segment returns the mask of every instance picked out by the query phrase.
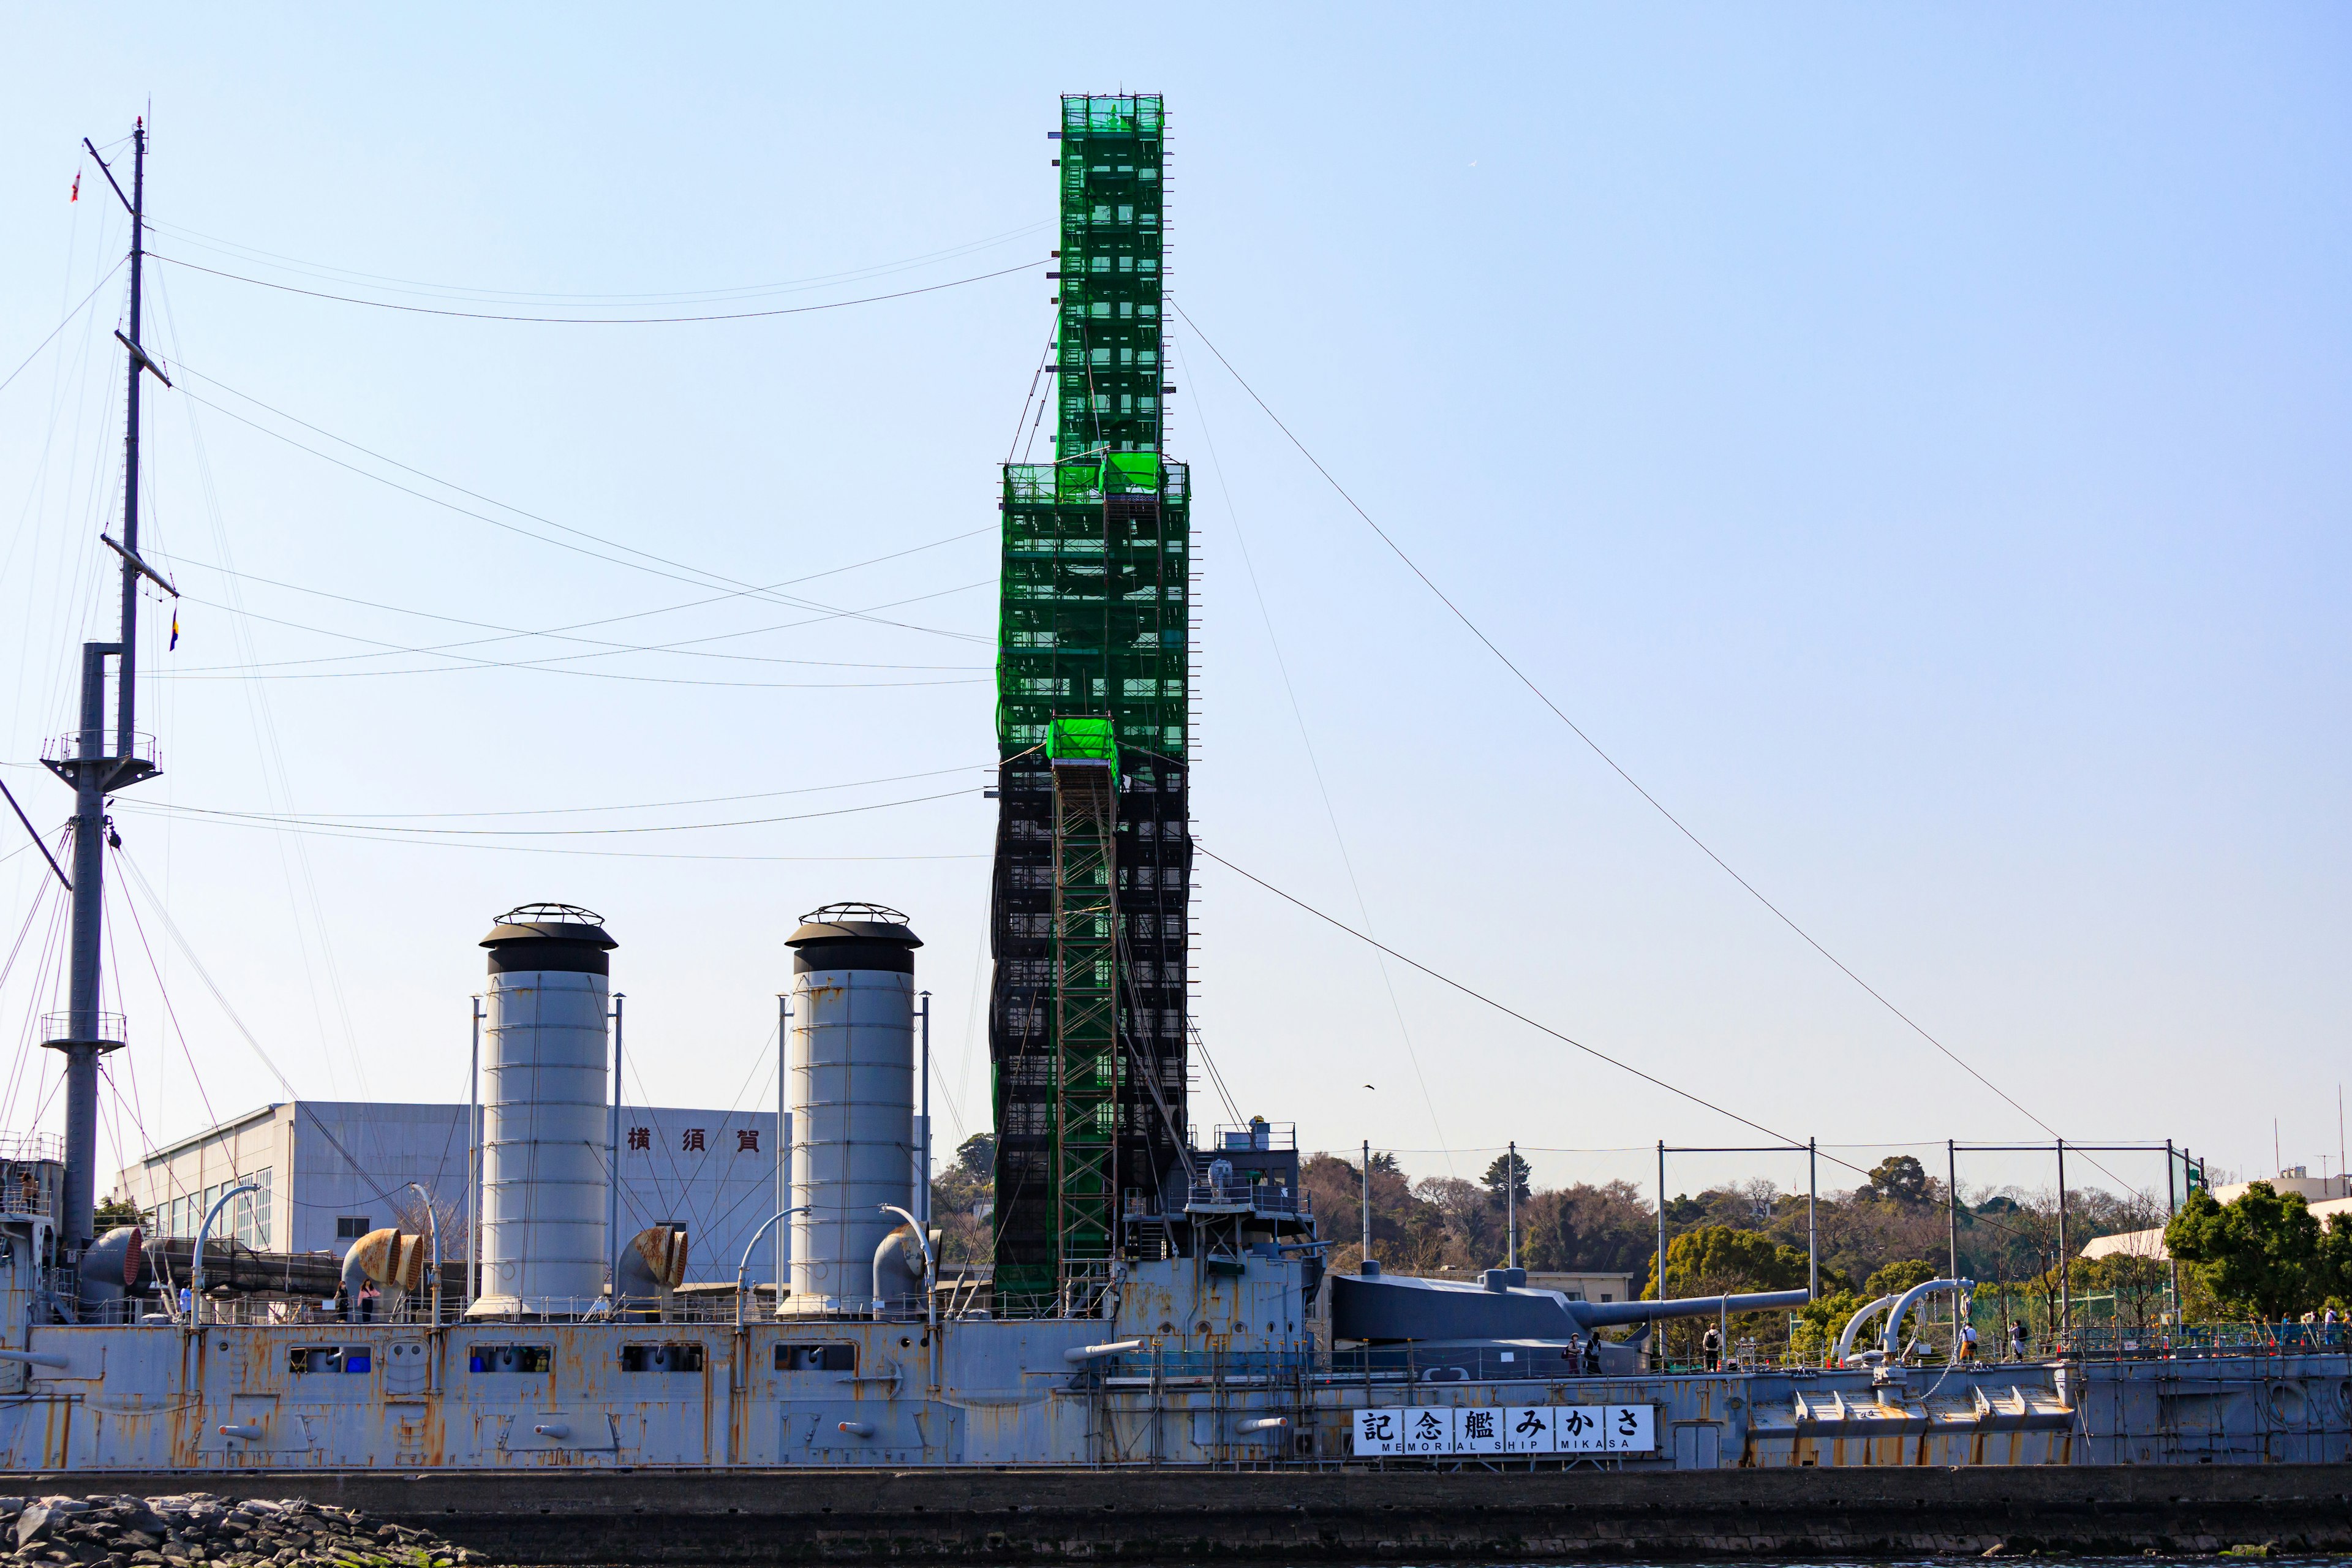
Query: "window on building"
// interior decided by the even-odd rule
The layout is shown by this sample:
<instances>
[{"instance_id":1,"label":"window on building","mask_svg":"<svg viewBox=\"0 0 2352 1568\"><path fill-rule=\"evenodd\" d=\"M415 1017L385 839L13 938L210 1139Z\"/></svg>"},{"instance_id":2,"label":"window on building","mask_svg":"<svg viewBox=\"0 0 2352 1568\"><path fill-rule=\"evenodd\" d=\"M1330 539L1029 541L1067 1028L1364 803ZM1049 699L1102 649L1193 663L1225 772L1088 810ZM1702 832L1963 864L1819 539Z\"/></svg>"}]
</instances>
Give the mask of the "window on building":
<instances>
[{"instance_id":1,"label":"window on building","mask_svg":"<svg viewBox=\"0 0 2352 1568\"><path fill-rule=\"evenodd\" d=\"M268 1250L271 1240L271 1197L272 1172L266 1168L247 1174L243 1180L259 1190L239 1195L224 1216L221 1228L230 1230L237 1240L258 1250Z\"/></svg>"},{"instance_id":2,"label":"window on building","mask_svg":"<svg viewBox=\"0 0 2352 1568\"><path fill-rule=\"evenodd\" d=\"M338 1217L336 1223L336 1233L338 1240L351 1240L357 1239L368 1234L372 1228L368 1215L347 1215Z\"/></svg>"}]
</instances>

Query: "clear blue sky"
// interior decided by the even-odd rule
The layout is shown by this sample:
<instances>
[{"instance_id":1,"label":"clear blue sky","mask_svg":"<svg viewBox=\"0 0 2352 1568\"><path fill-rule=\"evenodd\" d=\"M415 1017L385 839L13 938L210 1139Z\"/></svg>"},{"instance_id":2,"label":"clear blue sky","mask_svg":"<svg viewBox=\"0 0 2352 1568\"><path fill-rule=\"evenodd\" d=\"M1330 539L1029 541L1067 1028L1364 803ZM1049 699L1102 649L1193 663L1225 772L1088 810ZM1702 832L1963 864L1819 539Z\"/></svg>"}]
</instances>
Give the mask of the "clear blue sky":
<instances>
[{"instance_id":1,"label":"clear blue sky","mask_svg":"<svg viewBox=\"0 0 2352 1568\"><path fill-rule=\"evenodd\" d=\"M763 1100L782 940L801 910L845 896L898 905L924 936L951 1131L985 1122L984 970L994 480L1046 334L1055 95L1125 87L1169 97L1175 298L1358 500L1562 708L1722 857L1886 996L2069 1139L2179 1138L2243 1171L2336 1157L2347 1006L2347 385L2352 21L2329 6L2065 6L1190 9L1174 13L535 8L188 15L12 6L0 125L0 375L48 331L120 253L122 226L77 143L120 138L152 95L157 252L276 282L410 304L548 314L583 298L823 281L733 308L834 302L1029 264L1031 270L885 303L721 325L574 327L457 321L306 299L164 264L152 341L190 372L152 397L152 540L191 597L142 700L169 773L122 804L124 837L221 994L304 1094L456 1096L488 917L526 899L583 902L610 920L645 1093L667 1104ZM1776 921L1538 704L1379 543L1186 331L1170 447L1195 465L1202 560L1198 831L1237 864L1567 1032L1794 1135L1843 1145L2041 1136ZM1474 1173L1507 1138L1543 1151L1752 1141L1751 1135L1414 976L1204 864L1198 1015L1242 1110L1297 1121L1310 1147L1394 1146L1414 1172ZM113 284L0 398L0 755L21 765L71 719L68 645L101 626L121 291ZM147 913L169 1010L127 918L115 939L136 1040L109 1124L135 1147L279 1092L205 981ZM922 628L845 620L740 636L803 616L624 567L420 501L230 418L226 409L418 489L434 487L238 401L238 394L549 522L434 492L538 535L565 528L762 584L930 547L789 590ZM408 820L408 827L675 826L877 805L846 816L680 833L383 844L152 816L153 805L321 814L517 811L763 796L552 818ZM406 611L525 629L635 615L589 635L740 657L622 653L550 671L356 654L494 635ZM0 999L14 1035L41 1003L44 908ZM1539 1182L1643 1173L1647 1155L1538 1153ZM40 882L24 854L0 867L11 940ZM26 1126L43 1094L31 1051L0 1121ZM52 781L5 773L44 823L68 809ZM498 661L591 652L541 638L470 649ZM1794 1165L1688 1159L1685 1184ZM2047 1182L2041 1166L1983 1160L1963 1180Z\"/></svg>"}]
</instances>

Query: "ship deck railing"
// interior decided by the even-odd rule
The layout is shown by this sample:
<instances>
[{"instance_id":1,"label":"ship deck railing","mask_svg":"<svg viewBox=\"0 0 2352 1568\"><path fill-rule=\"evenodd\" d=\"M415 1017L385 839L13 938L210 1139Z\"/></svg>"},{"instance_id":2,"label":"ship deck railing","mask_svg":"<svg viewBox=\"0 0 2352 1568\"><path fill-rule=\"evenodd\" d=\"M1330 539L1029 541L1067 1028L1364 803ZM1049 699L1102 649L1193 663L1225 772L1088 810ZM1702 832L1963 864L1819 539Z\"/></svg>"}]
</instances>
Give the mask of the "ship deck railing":
<instances>
[{"instance_id":1,"label":"ship deck railing","mask_svg":"<svg viewBox=\"0 0 2352 1568\"><path fill-rule=\"evenodd\" d=\"M2061 1336L2062 1352L2074 1359L2103 1361L2189 1360L2229 1357L2352 1353L2352 1323L2255 1322L2158 1325L2139 1328L2104 1326L2078 1329Z\"/></svg>"}]
</instances>

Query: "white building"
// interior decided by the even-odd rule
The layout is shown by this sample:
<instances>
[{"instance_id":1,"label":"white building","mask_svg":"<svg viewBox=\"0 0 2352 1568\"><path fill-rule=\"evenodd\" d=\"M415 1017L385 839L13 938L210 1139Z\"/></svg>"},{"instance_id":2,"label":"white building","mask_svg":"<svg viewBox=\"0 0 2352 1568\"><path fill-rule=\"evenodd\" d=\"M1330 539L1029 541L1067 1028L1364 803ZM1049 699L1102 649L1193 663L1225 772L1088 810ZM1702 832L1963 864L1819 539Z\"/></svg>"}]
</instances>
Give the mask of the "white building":
<instances>
[{"instance_id":1,"label":"white building","mask_svg":"<svg viewBox=\"0 0 2352 1568\"><path fill-rule=\"evenodd\" d=\"M430 1191L449 1258L463 1259L468 1149L464 1105L299 1100L268 1105L160 1149L119 1174L115 1193L146 1212L155 1235L194 1236L214 1200L247 1182L259 1190L234 1200L215 1228L266 1251L341 1253L353 1238L386 1226L421 1231L425 1212L409 1182ZM746 1243L778 1209L776 1112L623 1107L619 1208L624 1236L666 1221L688 1232L688 1281L732 1282ZM764 1238L751 1259L753 1279L775 1278L775 1241ZM790 1230L781 1224L768 1231L772 1239Z\"/></svg>"},{"instance_id":2,"label":"white building","mask_svg":"<svg viewBox=\"0 0 2352 1568\"><path fill-rule=\"evenodd\" d=\"M2352 1179L2341 1174L2316 1178L2306 1175L2306 1167L2295 1166L2265 1179L2277 1194L2303 1195L2311 1213L2325 1226L2333 1214L2352 1215ZM2160 1261L2169 1261L2162 1227L2095 1237L2079 1254L2087 1260L2119 1255ZM2212 1188L2210 1196L2225 1206L2250 1191L2252 1182L2241 1182Z\"/></svg>"}]
</instances>

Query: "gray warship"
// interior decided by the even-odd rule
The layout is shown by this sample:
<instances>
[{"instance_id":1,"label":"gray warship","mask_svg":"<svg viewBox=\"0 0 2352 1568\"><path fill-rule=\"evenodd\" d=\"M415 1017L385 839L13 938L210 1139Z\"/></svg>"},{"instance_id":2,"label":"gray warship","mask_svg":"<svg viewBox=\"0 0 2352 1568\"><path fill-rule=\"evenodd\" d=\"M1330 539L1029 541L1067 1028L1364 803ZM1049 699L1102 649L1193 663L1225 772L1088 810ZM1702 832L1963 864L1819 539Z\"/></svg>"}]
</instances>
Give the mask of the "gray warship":
<instances>
[{"instance_id":1,"label":"gray warship","mask_svg":"<svg viewBox=\"0 0 2352 1568\"><path fill-rule=\"evenodd\" d=\"M0 1157L0 1469L52 1473L1178 1466L1662 1469L2238 1463L2344 1459L2352 1447L2352 1362L2338 1349L2063 1348L2047 1359L1917 1364L1911 1325L1924 1302L1970 1289L1943 1279L1864 1308L1823 1365L1673 1370L1654 1351L1656 1324L1799 1306L1808 1292L1589 1303L1502 1267L1469 1282L1325 1270L1329 1243L1300 1184L1298 1152L1267 1122L1198 1134L1185 1106L1189 571L1186 473L1161 450L1161 104L1129 94L1063 100L1057 447L1051 464L1007 464L993 1043L1003 1213L993 1279L943 1268L928 1213L912 921L873 904L820 907L788 937L790 1139L772 1224L788 1238L789 1278L721 1292L681 1289L687 1237L666 1226L622 1236L600 1153L617 1138L611 935L601 917L569 904L522 905L491 924L465 1258L445 1257L440 1237L378 1229L335 1254L268 1254L213 1234L227 1192L191 1238L94 1227L97 1065L125 1036L100 991L107 801L158 773L153 745L135 729L138 584L171 584L139 552L139 396L167 371L141 346L142 132L130 189L129 419L119 637L84 645L79 723L44 760L76 793L73 822L71 1003L45 1033L68 1065L63 1143L21 1138Z\"/></svg>"}]
</instances>

